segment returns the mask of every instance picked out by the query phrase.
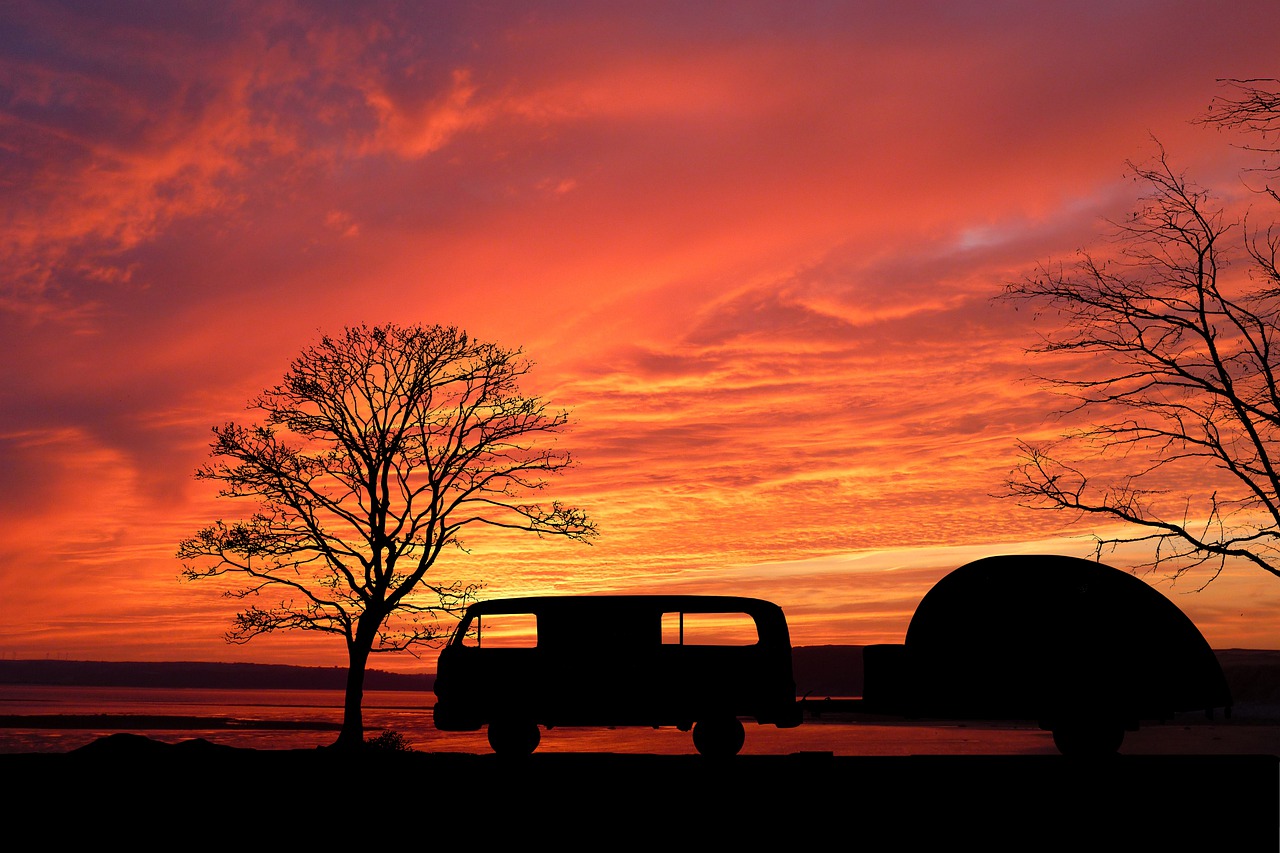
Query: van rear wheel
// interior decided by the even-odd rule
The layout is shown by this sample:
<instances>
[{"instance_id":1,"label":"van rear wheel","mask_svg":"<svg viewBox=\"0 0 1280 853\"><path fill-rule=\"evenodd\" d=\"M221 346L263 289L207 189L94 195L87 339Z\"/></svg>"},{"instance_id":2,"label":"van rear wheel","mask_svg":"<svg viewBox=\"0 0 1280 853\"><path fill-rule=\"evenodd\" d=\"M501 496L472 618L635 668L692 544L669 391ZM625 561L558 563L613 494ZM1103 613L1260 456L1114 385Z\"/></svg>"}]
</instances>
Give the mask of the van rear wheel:
<instances>
[{"instance_id":1,"label":"van rear wheel","mask_svg":"<svg viewBox=\"0 0 1280 853\"><path fill-rule=\"evenodd\" d=\"M736 717L729 716L725 717L713 717L696 723L693 728L693 739L695 747L701 755L709 757L731 757L739 752L745 742L745 731L741 722Z\"/></svg>"},{"instance_id":2,"label":"van rear wheel","mask_svg":"<svg viewBox=\"0 0 1280 853\"><path fill-rule=\"evenodd\" d=\"M489 723L487 733L489 744L497 755L518 757L529 755L535 751L540 741L540 733L537 724L528 720L496 720Z\"/></svg>"}]
</instances>

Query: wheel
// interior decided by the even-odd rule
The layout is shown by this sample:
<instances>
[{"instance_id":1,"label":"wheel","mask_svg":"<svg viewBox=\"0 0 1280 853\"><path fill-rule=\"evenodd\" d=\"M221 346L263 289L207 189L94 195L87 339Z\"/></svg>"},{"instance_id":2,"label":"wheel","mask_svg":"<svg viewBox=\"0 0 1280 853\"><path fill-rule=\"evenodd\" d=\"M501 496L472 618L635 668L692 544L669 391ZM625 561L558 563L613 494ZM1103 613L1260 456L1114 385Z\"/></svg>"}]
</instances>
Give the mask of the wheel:
<instances>
[{"instance_id":1,"label":"wheel","mask_svg":"<svg viewBox=\"0 0 1280 853\"><path fill-rule=\"evenodd\" d=\"M490 746L497 755L521 757L529 755L535 751L540 741L540 734L537 724L527 720L502 720L489 722L487 733Z\"/></svg>"},{"instance_id":2,"label":"wheel","mask_svg":"<svg viewBox=\"0 0 1280 853\"><path fill-rule=\"evenodd\" d=\"M693 739L695 747L700 754L709 757L730 757L736 755L742 747L745 740L745 732L742 723L735 717L715 717L696 723L693 728Z\"/></svg>"},{"instance_id":3,"label":"wheel","mask_svg":"<svg viewBox=\"0 0 1280 853\"><path fill-rule=\"evenodd\" d=\"M1096 721L1066 721L1054 726L1052 730L1054 742L1060 753L1065 756L1092 757L1114 755L1122 744L1124 736L1124 729L1120 724Z\"/></svg>"}]
</instances>

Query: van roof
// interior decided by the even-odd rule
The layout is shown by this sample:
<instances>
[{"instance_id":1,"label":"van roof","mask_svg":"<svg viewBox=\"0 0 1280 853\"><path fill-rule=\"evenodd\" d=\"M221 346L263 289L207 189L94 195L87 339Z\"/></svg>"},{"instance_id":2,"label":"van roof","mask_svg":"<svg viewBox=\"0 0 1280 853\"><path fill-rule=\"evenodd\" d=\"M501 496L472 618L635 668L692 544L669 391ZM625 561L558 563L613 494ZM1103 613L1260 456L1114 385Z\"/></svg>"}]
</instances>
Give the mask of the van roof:
<instances>
[{"instance_id":1,"label":"van roof","mask_svg":"<svg viewBox=\"0 0 1280 853\"><path fill-rule=\"evenodd\" d=\"M721 613L745 612L754 616L782 612L778 605L762 599L734 596L694 595L609 595L529 596L493 599L474 603L467 608L468 614L542 612L621 610L637 610Z\"/></svg>"}]
</instances>

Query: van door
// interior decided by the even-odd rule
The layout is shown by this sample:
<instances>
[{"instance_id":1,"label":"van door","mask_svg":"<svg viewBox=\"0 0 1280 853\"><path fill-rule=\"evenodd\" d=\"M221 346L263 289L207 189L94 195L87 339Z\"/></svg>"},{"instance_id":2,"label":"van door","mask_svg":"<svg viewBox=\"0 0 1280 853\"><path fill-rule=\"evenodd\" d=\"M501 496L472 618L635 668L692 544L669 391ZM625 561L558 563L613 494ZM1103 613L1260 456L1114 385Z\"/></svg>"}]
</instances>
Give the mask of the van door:
<instances>
[{"instance_id":1,"label":"van door","mask_svg":"<svg viewBox=\"0 0 1280 853\"><path fill-rule=\"evenodd\" d=\"M630 603L603 605L584 598L580 607L558 608L555 614L543 613L541 637L542 662L548 691L547 709L553 725L653 725L653 676L660 636L658 612L652 608Z\"/></svg>"},{"instance_id":2,"label":"van door","mask_svg":"<svg viewBox=\"0 0 1280 853\"><path fill-rule=\"evenodd\" d=\"M676 713L686 722L695 722L709 713L737 715L747 713L751 706L749 699L757 682L766 674L760 664L760 640L755 618L744 612L667 611L662 616L662 639L661 680L669 714Z\"/></svg>"}]
</instances>

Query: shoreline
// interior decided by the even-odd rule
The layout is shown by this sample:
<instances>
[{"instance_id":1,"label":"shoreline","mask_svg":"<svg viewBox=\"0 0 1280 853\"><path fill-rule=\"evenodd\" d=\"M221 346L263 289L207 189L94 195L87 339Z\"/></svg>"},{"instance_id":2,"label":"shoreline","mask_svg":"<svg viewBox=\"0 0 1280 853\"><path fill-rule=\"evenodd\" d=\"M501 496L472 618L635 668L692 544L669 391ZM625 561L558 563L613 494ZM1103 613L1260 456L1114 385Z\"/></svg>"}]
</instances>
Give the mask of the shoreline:
<instances>
[{"instance_id":1,"label":"shoreline","mask_svg":"<svg viewBox=\"0 0 1280 853\"><path fill-rule=\"evenodd\" d=\"M214 833L239 834L260 820L262 809L291 815L301 829L316 820L324 830L326 804L366 796L423 804L419 818L388 822L379 840L422 841L422 833L445 817L462 821L457 828L482 846L494 836L615 841L641 836L670 842L688 839L758 841L762 838L809 846L832 841L872 843L895 836L912 847L921 840L953 841L970 838L1010 849L1036 849L1067 836L1085 840L1103 837L1184 849L1193 837L1235 850L1275 849L1280 832L1280 757L1269 755L1114 756L1086 762L1057 756L841 756L823 752L739 756L717 761L698 756L601 753L539 753L517 760L473 753L364 751L350 755L330 748L265 750L231 747L197 739L172 744L122 732L66 753L0 755L0 768L13 784L9 814L28 819L73 807L84 828L99 818L118 828L121 814L150 815L178 809L218 817L198 822ZM146 838L149 823L129 827L128 838Z\"/></svg>"},{"instance_id":2,"label":"shoreline","mask_svg":"<svg viewBox=\"0 0 1280 853\"><path fill-rule=\"evenodd\" d=\"M828 752L847 757L889 755L1057 755L1050 735L1030 720L959 720L908 718L841 712L807 717L801 726L789 730L748 724L745 755L787 754L794 752ZM173 744L191 740L205 740L236 749L279 751L322 747L332 743L341 728L338 716L267 718L244 716L173 714L84 713L68 714L0 715L0 755L68 753L114 735L142 737ZM1206 718L1202 713L1187 713L1166 721L1145 721L1136 731L1126 732L1120 755L1280 755L1280 721L1271 716ZM670 727L594 727L548 728L539 753L559 752L679 755L693 749L685 734ZM485 732L440 733L415 713L412 726L403 716L366 714L366 737L393 730L418 752L489 753Z\"/></svg>"}]
</instances>

